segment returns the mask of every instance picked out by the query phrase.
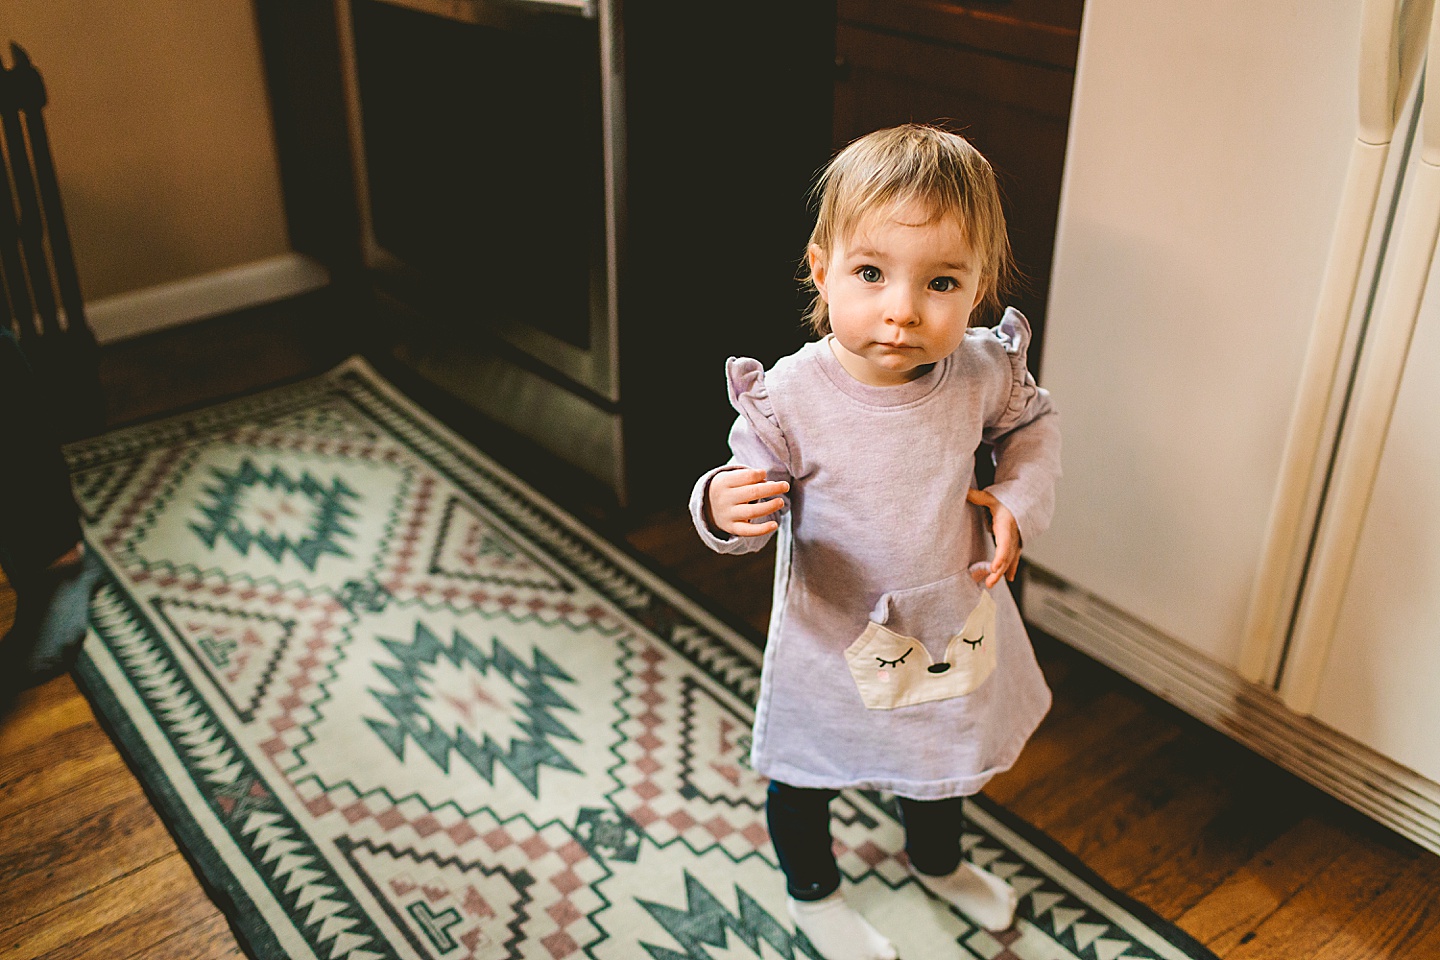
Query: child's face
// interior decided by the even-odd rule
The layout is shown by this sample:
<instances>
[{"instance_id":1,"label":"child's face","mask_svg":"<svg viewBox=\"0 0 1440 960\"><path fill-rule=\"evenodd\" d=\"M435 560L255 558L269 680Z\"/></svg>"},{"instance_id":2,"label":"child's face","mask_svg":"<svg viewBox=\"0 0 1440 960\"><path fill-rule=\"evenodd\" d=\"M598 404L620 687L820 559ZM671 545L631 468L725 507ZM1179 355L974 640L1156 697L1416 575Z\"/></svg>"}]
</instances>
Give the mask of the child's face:
<instances>
[{"instance_id":1,"label":"child's face","mask_svg":"<svg viewBox=\"0 0 1440 960\"><path fill-rule=\"evenodd\" d=\"M880 386L896 385L916 378L960 346L972 312L981 297L981 263L956 222L950 217L927 223L925 211L913 205L899 207L870 218L828 252L812 244L807 253L814 283L828 307L834 353L848 373L863 383Z\"/></svg>"}]
</instances>

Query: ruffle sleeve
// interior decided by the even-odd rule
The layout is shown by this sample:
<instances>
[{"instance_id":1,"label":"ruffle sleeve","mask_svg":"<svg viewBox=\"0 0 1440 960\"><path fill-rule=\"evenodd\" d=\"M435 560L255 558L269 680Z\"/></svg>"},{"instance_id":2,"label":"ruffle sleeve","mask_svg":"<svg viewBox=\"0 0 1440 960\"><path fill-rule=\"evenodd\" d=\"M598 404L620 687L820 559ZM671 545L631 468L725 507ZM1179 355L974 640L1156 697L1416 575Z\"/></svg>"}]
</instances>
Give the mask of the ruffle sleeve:
<instances>
[{"instance_id":1,"label":"ruffle sleeve","mask_svg":"<svg viewBox=\"0 0 1440 960\"><path fill-rule=\"evenodd\" d=\"M707 507L710 482L721 472L743 466L764 471L770 479L790 479L790 448L766 388L763 367L756 359L731 357L726 364L727 389L730 402L738 414L728 437L732 455L729 463L706 472L698 480L692 489L689 505L695 527L702 541L713 550L723 553L746 553L761 549L774 537L773 533L750 537L733 537L710 528ZM774 519L782 519L789 506L788 495L780 495L785 507Z\"/></svg>"},{"instance_id":2,"label":"ruffle sleeve","mask_svg":"<svg viewBox=\"0 0 1440 960\"><path fill-rule=\"evenodd\" d=\"M1002 346L1009 365L1009 396L1005 407L988 427L995 434L1003 433L1026 421L1040 389L1028 369L1028 353L1032 332L1027 318L1013 307L1008 307L999 324L992 328L992 333Z\"/></svg>"},{"instance_id":3,"label":"ruffle sleeve","mask_svg":"<svg viewBox=\"0 0 1440 960\"><path fill-rule=\"evenodd\" d=\"M726 372L730 403L749 425L755 436L765 447L777 462L789 469L792 463L788 442L774 411L765 383L763 365L757 360L745 357L732 357L727 361Z\"/></svg>"},{"instance_id":4,"label":"ruffle sleeve","mask_svg":"<svg viewBox=\"0 0 1440 960\"><path fill-rule=\"evenodd\" d=\"M1030 543L1048 527L1054 508L1054 490L1061 473L1059 419L1048 392L1039 386L1027 368L1027 353L1032 333L1028 321L1020 312L1010 307L992 333L1002 346L1008 366L1009 388L1007 401L984 427L983 438L995 446L995 482L986 489L1012 512L1025 542Z\"/></svg>"}]
</instances>

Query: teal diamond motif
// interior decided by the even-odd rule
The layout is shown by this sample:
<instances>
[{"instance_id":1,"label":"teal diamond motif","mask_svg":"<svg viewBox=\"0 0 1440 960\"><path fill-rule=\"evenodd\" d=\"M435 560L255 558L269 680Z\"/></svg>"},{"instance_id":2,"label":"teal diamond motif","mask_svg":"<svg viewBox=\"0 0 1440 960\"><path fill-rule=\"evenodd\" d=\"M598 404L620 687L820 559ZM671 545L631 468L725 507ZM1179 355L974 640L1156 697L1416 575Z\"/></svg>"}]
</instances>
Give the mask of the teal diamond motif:
<instances>
[{"instance_id":1,"label":"teal diamond motif","mask_svg":"<svg viewBox=\"0 0 1440 960\"><path fill-rule=\"evenodd\" d=\"M687 904L683 909L639 898L635 900L685 949L684 953L648 943L641 943L653 960L711 960L713 955L706 947L716 947L727 956L739 956L738 945L742 943L757 957L809 958L819 960L819 954L801 933L792 934L741 887L735 886L739 915L731 913L714 894L687 870L684 875ZM771 949L767 950L760 946L762 940Z\"/></svg>"},{"instance_id":2,"label":"teal diamond motif","mask_svg":"<svg viewBox=\"0 0 1440 960\"><path fill-rule=\"evenodd\" d=\"M188 525L212 551L222 538L244 557L254 545L278 564L288 550L313 573L320 558L326 554L349 558L350 554L336 541L354 535L344 523L357 515L347 502L359 501L359 495L337 477L326 484L306 471L294 479L279 465L264 473L247 457L235 471L211 467L214 482L203 488L209 502L199 507L207 522ZM256 494L264 494L268 504L259 507L247 502Z\"/></svg>"},{"instance_id":3,"label":"teal diamond motif","mask_svg":"<svg viewBox=\"0 0 1440 960\"><path fill-rule=\"evenodd\" d=\"M457 630L448 646L422 622L416 622L413 642L383 638L379 640L400 665L375 664L393 690L369 690L396 722L366 718L366 722L402 763L407 741L412 741L447 774L452 753L458 754L487 782L494 784L494 764L501 764L533 796L539 797L539 768L546 766L575 774L582 771L557 748L553 740L580 742L580 738L554 715L556 711L578 712L555 688L554 682L576 682L540 650L534 648L528 665L496 636L489 656ZM435 701L427 687L435 672L467 665L483 676L497 675L522 698L514 707L519 716L509 721L515 733L507 748L486 732L478 740L465 730L451 728L435 719L429 708Z\"/></svg>"}]
</instances>

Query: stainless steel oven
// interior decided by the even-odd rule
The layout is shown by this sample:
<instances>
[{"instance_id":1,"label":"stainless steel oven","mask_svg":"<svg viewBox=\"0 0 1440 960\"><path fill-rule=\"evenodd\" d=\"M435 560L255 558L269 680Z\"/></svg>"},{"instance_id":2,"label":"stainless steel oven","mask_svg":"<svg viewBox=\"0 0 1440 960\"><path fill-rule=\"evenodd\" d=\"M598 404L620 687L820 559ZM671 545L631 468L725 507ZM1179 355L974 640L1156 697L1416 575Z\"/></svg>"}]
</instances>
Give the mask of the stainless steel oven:
<instances>
[{"instance_id":1,"label":"stainless steel oven","mask_svg":"<svg viewBox=\"0 0 1440 960\"><path fill-rule=\"evenodd\" d=\"M618 415L618 279L621 259L624 168L623 99L611 0L338 0L365 259L383 294L415 310L416 331L405 337L402 360L494 418L526 433L621 491Z\"/></svg>"},{"instance_id":2,"label":"stainless steel oven","mask_svg":"<svg viewBox=\"0 0 1440 960\"><path fill-rule=\"evenodd\" d=\"M801 340L794 271L810 225L803 196L829 149L834 23L833 0L735 0L722 6L672 0L336 0L366 274L402 327L394 352L401 361L470 406L588 473L625 500L674 495L702 465L724 456L724 436L733 413L723 397L723 363L734 352L774 360Z\"/></svg>"}]
</instances>

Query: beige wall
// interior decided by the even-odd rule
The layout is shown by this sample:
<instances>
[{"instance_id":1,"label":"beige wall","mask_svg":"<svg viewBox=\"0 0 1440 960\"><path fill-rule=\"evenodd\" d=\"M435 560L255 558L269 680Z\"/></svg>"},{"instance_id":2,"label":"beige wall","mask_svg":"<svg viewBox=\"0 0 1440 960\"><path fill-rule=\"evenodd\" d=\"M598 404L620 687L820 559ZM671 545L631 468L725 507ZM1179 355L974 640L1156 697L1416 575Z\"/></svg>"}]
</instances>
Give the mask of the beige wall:
<instances>
[{"instance_id":1,"label":"beige wall","mask_svg":"<svg viewBox=\"0 0 1440 960\"><path fill-rule=\"evenodd\" d=\"M0 0L0 42L16 41L25 47L45 78L50 100L46 116L82 286L87 302L264 259L288 251L275 148L251 3L241 0Z\"/></svg>"}]
</instances>

